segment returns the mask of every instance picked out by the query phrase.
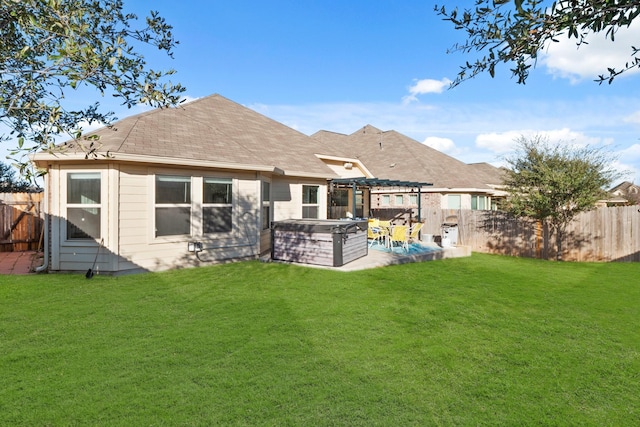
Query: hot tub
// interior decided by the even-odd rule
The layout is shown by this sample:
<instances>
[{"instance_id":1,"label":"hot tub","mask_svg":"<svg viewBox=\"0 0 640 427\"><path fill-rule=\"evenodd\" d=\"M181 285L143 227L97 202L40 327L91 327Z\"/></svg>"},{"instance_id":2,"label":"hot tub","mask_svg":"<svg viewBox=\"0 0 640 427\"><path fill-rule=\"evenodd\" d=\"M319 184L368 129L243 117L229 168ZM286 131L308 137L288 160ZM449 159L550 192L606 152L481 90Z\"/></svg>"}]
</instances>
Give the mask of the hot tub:
<instances>
[{"instance_id":1,"label":"hot tub","mask_svg":"<svg viewBox=\"0 0 640 427\"><path fill-rule=\"evenodd\" d=\"M272 259L286 261L327 266L339 267L361 257L366 256L368 252L367 235L367 228L368 224L366 220L338 220L292 219L272 223Z\"/></svg>"}]
</instances>

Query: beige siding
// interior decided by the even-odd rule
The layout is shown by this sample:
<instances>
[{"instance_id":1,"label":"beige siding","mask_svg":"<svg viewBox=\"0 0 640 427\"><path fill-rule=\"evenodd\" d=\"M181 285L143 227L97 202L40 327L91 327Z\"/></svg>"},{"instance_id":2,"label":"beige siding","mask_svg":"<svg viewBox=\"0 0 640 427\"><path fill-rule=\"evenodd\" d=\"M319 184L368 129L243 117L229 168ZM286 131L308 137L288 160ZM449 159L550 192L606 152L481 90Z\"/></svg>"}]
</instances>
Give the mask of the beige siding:
<instances>
[{"instance_id":1,"label":"beige siding","mask_svg":"<svg viewBox=\"0 0 640 427\"><path fill-rule=\"evenodd\" d=\"M49 177L50 183L52 225L51 242L52 246L51 269L55 271L85 271L91 267L98 251L98 241L65 241L66 214L65 173L70 170L102 171L102 235L104 239L104 247L100 248L96 270L106 272L142 270L156 271L193 266L233 259L254 258L270 249L270 230L261 230L260 179L255 173L211 171L201 169L171 168L120 163L94 162L75 166L64 167L61 172L52 167ZM155 173L176 174L192 177L192 235L156 238L154 230L154 177ZM233 223L231 232L203 235L201 222L202 178L209 176L233 178ZM289 218L300 218L302 214L302 185L319 185L319 214L321 218L326 218L326 180L307 180L273 179L272 184L272 193L274 220ZM205 250L198 255L188 252L188 244L191 240L201 242Z\"/></svg>"},{"instance_id":2,"label":"beige siding","mask_svg":"<svg viewBox=\"0 0 640 427\"><path fill-rule=\"evenodd\" d=\"M309 180L293 180L277 179L272 182L272 186L274 205L274 221L279 221L289 219L298 219L302 218L302 185L314 185L319 186L318 194L319 214L319 219L327 219L327 189L326 180L319 180L315 181Z\"/></svg>"},{"instance_id":3,"label":"beige siding","mask_svg":"<svg viewBox=\"0 0 640 427\"><path fill-rule=\"evenodd\" d=\"M152 225L149 204L153 202L148 174L148 168L123 165L120 170L119 204L118 208L119 244L118 252L119 258L118 269L136 269L141 268L148 269L152 263L147 262L149 258L153 258L155 250L149 245Z\"/></svg>"},{"instance_id":4,"label":"beige siding","mask_svg":"<svg viewBox=\"0 0 640 427\"><path fill-rule=\"evenodd\" d=\"M199 215L199 204L200 196L196 193L201 187L192 186L194 203L192 214L194 235L159 238L155 238L153 229L154 201L154 182L151 176L155 173L177 174L196 177L210 176L198 170L150 169L138 167L123 167L120 176L120 221L120 271L124 268L140 268L153 271L194 266L201 264L194 254L187 251L189 241L201 241L205 249L200 255L200 259L209 262L221 261L226 259L243 258L256 256L259 250L259 211L258 206L259 182L250 174L216 174L234 179L233 216L233 231L229 233L204 236L200 235L196 219Z\"/></svg>"},{"instance_id":5,"label":"beige siding","mask_svg":"<svg viewBox=\"0 0 640 427\"><path fill-rule=\"evenodd\" d=\"M367 176L367 173L361 169L358 163L346 160L335 160L323 159L323 162L337 175L342 178L348 178L363 177Z\"/></svg>"},{"instance_id":6,"label":"beige siding","mask_svg":"<svg viewBox=\"0 0 640 427\"><path fill-rule=\"evenodd\" d=\"M299 218L294 201L297 196L301 200L301 192L297 194L293 194L292 188L294 185L290 181L282 179L274 179L272 182L272 197L274 209L273 220L276 221L293 218Z\"/></svg>"}]
</instances>

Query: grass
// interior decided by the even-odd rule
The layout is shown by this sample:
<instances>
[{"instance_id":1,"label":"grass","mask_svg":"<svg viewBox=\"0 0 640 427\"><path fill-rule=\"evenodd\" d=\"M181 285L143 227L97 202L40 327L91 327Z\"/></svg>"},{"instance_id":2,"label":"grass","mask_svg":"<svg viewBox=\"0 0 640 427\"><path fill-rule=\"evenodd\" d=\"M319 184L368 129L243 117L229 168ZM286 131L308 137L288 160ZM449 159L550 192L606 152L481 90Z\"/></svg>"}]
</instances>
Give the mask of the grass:
<instances>
[{"instance_id":1,"label":"grass","mask_svg":"<svg viewBox=\"0 0 640 427\"><path fill-rule=\"evenodd\" d=\"M4 276L0 281L0 425L274 425L369 425L640 425L640 287L637 264L593 264L559 263L476 254L471 257L345 273L285 265L250 262L179 271L112 278L97 276L90 281L79 275Z\"/></svg>"}]
</instances>

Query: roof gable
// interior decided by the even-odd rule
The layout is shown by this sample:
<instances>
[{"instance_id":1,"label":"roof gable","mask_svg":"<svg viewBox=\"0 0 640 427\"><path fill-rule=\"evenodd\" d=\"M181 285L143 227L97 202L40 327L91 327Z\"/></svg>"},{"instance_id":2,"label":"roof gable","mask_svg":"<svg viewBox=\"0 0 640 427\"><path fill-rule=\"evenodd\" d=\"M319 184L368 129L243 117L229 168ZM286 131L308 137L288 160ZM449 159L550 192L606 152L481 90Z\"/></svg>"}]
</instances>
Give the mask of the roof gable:
<instances>
[{"instance_id":1,"label":"roof gable","mask_svg":"<svg viewBox=\"0 0 640 427\"><path fill-rule=\"evenodd\" d=\"M336 176L314 154L308 136L219 95L215 94L174 108L158 109L126 118L117 122L110 128L103 128L91 133L100 137L100 152L110 152L116 160L119 154L147 156L195 161L228 163L232 164L272 166L280 169L291 175L320 175L328 178Z\"/></svg>"},{"instance_id":2,"label":"roof gable","mask_svg":"<svg viewBox=\"0 0 640 427\"><path fill-rule=\"evenodd\" d=\"M621 194L625 194L628 193L634 186L637 190L639 187L632 183L627 181L623 181L623 182L617 185L608 192L612 193L616 193L617 192Z\"/></svg>"},{"instance_id":3,"label":"roof gable","mask_svg":"<svg viewBox=\"0 0 640 427\"><path fill-rule=\"evenodd\" d=\"M367 125L349 135L337 134L325 131L315 133L312 138L321 143L317 145L317 149L325 152L321 154L330 154L359 159L372 173L376 178L410 181L425 181L433 183L435 188L466 188L489 189L488 184L500 184L500 182L485 182L480 178L472 167L452 157L440 152L396 131L383 131L371 125Z\"/></svg>"}]
</instances>

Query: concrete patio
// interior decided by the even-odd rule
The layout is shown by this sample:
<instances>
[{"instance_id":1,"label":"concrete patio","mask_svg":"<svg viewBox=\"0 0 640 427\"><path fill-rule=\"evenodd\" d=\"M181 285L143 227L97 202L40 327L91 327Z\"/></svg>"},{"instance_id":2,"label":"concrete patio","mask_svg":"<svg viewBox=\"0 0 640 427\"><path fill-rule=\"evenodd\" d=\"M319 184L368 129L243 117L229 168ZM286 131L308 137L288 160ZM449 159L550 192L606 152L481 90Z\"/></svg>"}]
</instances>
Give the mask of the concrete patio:
<instances>
[{"instance_id":1,"label":"concrete patio","mask_svg":"<svg viewBox=\"0 0 640 427\"><path fill-rule=\"evenodd\" d=\"M428 244L422 243L431 250L418 254L409 254L377 250L373 248L369 248L367 255L342 266L334 267L308 264L290 263L302 266L348 272L368 269L393 265L437 260L441 259L466 257L471 255L471 248L467 246L459 246L443 248L434 243ZM273 261L288 263L283 261Z\"/></svg>"},{"instance_id":2,"label":"concrete patio","mask_svg":"<svg viewBox=\"0 0 640 427\"><path fill-rule=\"evenodd\" d=\"M431 247L432 250L419 254L406 254L394 252L386 252L369 248L367 256L360 258L340 267L330 267L307 264L297 264L304 266L316 268L322 268L345 272L362 270L393 265L429 261L450 258L466 257L471 255L471 248L466 246L458 246L446 248L442 248L434 243ZM4 252L0 253L0 275L18 275L35 274L32 270L42 264L41 253L31 251L29 252Z\"/></svg>"}]
</instances>

